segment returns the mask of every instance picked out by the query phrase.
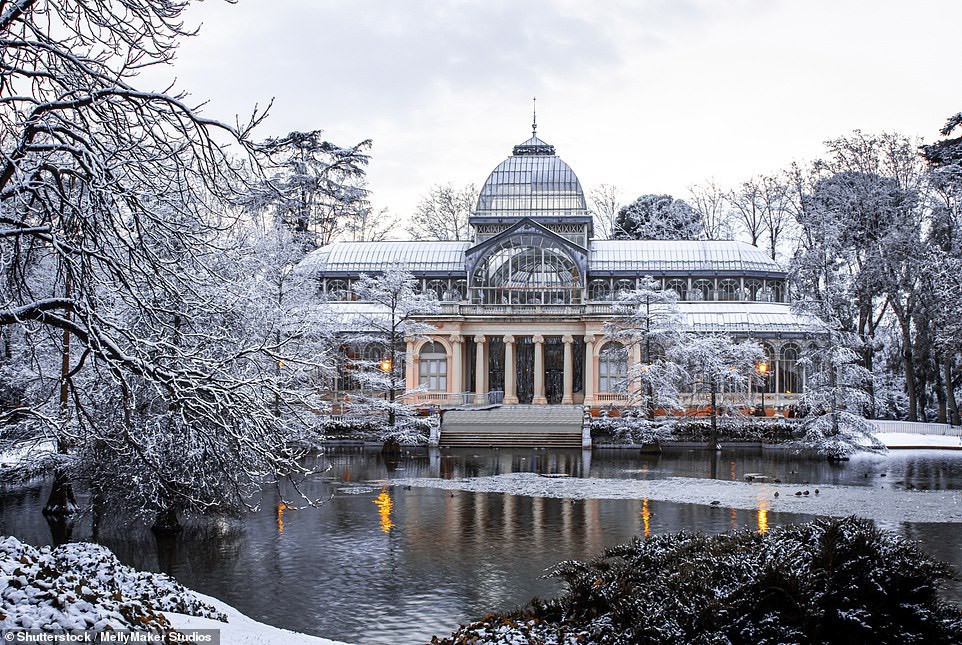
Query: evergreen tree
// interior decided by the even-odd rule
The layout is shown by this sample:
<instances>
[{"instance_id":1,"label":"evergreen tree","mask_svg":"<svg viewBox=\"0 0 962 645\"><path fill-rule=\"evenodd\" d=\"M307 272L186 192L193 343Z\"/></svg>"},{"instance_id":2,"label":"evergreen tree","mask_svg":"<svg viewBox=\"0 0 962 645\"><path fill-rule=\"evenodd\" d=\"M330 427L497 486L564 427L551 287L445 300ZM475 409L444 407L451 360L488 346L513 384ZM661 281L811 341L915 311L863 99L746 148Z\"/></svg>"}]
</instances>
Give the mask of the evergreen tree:
<instances>
[{"instance_id":1,"label":"evergreen tree","mask_svg":"<svg viewBox=\"0 0 962 645\"><path fill-rule=\"evenodd\" d=\"M698 239L702 232L702 224L698 213L686 202L668 195L645 194L639 197L634 202L619 209L615 221L613 239L628 240L691 240Z\"/></svg>"}]
</instances>

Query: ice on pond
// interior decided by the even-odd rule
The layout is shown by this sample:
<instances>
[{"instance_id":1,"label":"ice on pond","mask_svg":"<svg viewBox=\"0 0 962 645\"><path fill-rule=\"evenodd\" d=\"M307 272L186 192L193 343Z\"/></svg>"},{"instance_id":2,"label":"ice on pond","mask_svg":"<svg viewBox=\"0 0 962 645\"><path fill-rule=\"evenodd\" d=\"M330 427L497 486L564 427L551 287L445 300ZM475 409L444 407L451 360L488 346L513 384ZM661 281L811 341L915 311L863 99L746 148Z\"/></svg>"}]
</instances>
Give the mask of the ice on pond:
<instances>
[{"instance_id":1,"label":"ice on pond","mask_svg":"<svg viewBox=\"0 0 962 645\"><path fill-rule=\"evenodd\" d=\"M454 480L427 478L395 479L393 485L542 497L576 499L644 499L660 501L709 505L714 501L727 508L748 509L764 508L770 512L783 512L827 516L856 515L882 522L924 522L955 523L962 522L962 491L888 490L868 487L818 484L818 494L811 485L746 482L677 477L655 480L584 478L553 478L531 473L511 473L491 476Z\"/></svg>"}]
</instances>

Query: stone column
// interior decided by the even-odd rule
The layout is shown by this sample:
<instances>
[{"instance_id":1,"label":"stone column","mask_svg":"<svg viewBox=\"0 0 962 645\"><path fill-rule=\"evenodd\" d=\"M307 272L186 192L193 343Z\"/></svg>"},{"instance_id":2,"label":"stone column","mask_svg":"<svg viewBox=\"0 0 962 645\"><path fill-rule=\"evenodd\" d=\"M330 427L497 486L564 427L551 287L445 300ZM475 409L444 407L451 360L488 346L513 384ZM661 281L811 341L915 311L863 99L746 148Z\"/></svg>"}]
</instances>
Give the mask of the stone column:
<instances>
[{"instance_id":1,"label":"stone column","mask_svg":"<svg viewBox=\"0 0 962 645\"><path fill-rule=\"evenodd\" d=\"M486 337L483 335L475 335L474 339L476 351L475 372L475 400L476 404L481 405L487 403L487 382L488 365L486 360L485 349Z\"/></svg>"},{"instance_id":2,"label":"stone column","mask_svg":"<svg viewBox=\"0 0 962 645\"><path fill-rule=\"evenodd\" d=\"M628 396L628 400L637 404L639 395L641 394L641 383L637 378L632 380L632 375L637 369L641 369L643 356L641 344L635 343L631 345L627 363L627 368L628 386L626 390Z\"/></svg>"},{"instance_id":3,"label":"stone column","mask_svg":"<svg viewBox=\"0 0 962 645\"><path fill-rule=\"evenodd\" d=\"M406 350L405 389L409 391L416 388L418 375L416 370L415 359L415 341L412 339L406 339Z\"/></svg>"},{"instance_id":4,"label":"stone column","mask_svg":"<svg viewBox=\"0 0 962 645\"><path fill-rule=\"evenodd\" d=\"M594 334L588 334L584 336L585 348L585 394L584 405L589 406L596 405L595 397L596 393L595 361L594 350L595 337Z\"/></svg>"},{"instance_id":5,"label":"stone column","mask_svg":"<svg viewBox=\"0 0 962 645\"><path fill-rule=\"evenodd\" d=\"M511 405L518 404L518 399L516 389L515 345L515 338L511 335L506 335L503 339L505 351L504 372L504 386L505 390L504 399L504 404Z\"/></svg>"},{"instance_id":6,"label":"stone column","mask_svg":"<svg viewBox=\"0 0 962 645\"><path fill-rule=\"evenodd\" d=\"M544 337L541 335L533 335L534 351L534 391L532 403L535 405L547 405L545 393L544 378L545 374L544 369Z\"/></svg>"},{"instance_id":7,"label":"stone column","mask_svg":"<svg viewBox=\"0 0 962 645\"><path fill-rule=\"evenodd\" d=\"M564 367L562 404L573 404L573 338L570 334L562 336L563 348L563 363Z\"/></svg>"},{"instance_id":8,"label":"stone column","mask_svg":"<svg viewBox=\"0 0 962 645\"><path fill-rule=\"evenodd\" d=\"M463 336L454 334L449 337L452 355L450 376L449 381L449 391L453 393L461 393L463 390Z\"/></svg>"}]
</instances>

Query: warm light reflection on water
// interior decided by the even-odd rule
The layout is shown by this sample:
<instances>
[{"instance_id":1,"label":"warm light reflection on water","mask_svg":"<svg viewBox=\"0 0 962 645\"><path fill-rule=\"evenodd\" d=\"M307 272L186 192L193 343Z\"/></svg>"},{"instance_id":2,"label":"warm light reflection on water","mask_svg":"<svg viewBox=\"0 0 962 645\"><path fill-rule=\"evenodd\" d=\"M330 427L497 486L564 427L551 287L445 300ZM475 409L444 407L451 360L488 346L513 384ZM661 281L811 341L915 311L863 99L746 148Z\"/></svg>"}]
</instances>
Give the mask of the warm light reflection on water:
<instances>
[{"instance_id":1,"label":"warm light reflection on water","mask_svg":"<svg viewBox=\"0 0 962 645\"><path fill-rule=\"evenodd\" d=\"M768 530L769 527L768 522L768 513L767 504L763 502L759 506L757 513L758 532L761 534L765 534Z\"/></svg>"},{"instance_id":2,"label":"warm light reflection on water","mask_svg":"<svg viewBox=\"0 0 962 645\"><path fill-rule=\"evenodd\" d=\"M378 506L378 511L380 518L380 527L382 532L389 533L394 526L394 523L391 518L391 514L393 506L393 502L388 491L389 487L385 485L381 489L380 493L372 502Z\"/></svg>"},{"instance_id":3,"label":"warm light reflection on water","mask_svg":"<svg viewBox=\"0 0 962 645\"><path fill-rule=\"evenodd\" d=\"M650 525L649 523L651 514L649 508L649 499L643 499L641 514L643 522L643 534L646 539L650 536Z\"/></svg>"},{"instance_id":4,"label":"warm light reflection on water","mask_svg":"<svg viewBox=\"0 0 962 645\"><path fill-rule=\"evenodd\" d=\"M284 511L290 507L281 501L277 507L276 521L277 525L278 534L282 536L284 529L284 518L283 520Z\"/></svg>"}]
</instances>

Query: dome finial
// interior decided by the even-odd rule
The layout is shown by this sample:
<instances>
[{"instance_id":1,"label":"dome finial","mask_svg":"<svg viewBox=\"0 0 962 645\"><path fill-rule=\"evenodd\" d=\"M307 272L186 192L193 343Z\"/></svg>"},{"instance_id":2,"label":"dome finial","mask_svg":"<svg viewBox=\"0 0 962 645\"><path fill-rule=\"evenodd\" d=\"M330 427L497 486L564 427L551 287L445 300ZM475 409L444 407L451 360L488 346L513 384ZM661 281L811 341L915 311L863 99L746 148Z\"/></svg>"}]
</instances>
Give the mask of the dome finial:
<instances>
[{"instance_id":1,"label":"dome finial","mask_svg":"<svg viewBox=\"0 0 962 645\"><path fill-rule=\"evenodd\" d=\"M533 97L533 112L532 133L532 137L536 137L537 124L536 119L536 97Z\"/></svg>"}]
</instances>

